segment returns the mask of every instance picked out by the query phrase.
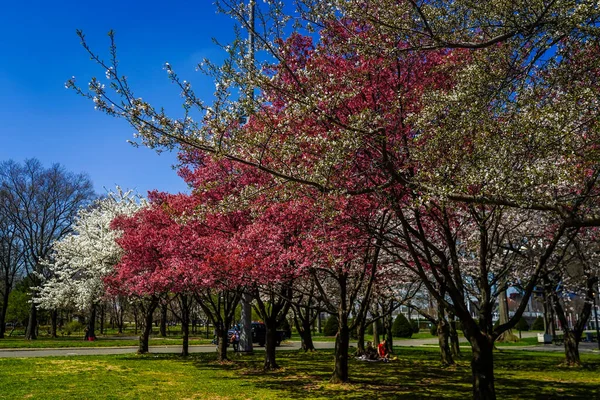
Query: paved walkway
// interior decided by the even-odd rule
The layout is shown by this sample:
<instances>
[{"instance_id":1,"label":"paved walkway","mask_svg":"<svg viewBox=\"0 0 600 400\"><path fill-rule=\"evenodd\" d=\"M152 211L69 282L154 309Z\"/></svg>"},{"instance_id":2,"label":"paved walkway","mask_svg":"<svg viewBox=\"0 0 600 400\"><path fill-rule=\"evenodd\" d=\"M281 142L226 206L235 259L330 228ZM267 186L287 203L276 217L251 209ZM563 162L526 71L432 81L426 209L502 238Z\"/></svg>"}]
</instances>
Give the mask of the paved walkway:
<instances>
[{"instance_id":1,"label":"paved walkway","mask_svg":"<svg viewBox=\"0 0 600 400\"><path fill-rule=\"evenodd\" d=\"M553 352L564 352L565 350L563 345L547 344L542 345L532 346L512 346L500 347L501 350L517 350L530 351ZM579 353L595 353L600 354L597 343L580 342L579 347Z\"/></svg>"},{"instance_id":2,"label":"paved walkway","mask_svg":"<svg viewBox=\"0 0 600 400\"><path fill-rule=\"evenodd\" d=\"M73 356L98 355L133 354L137 352L137 346L125 346L121 347L96 347L74 348L36 349L0 349L0 358L21 357ZM164 345L160 346L149 346L149 353L179 353L181 350L181 346L173 345ZM217 351L215 345L210 344L208 345L197 345L189 346L189 353L208 353ZM290 341L281 345L277 350L283 351L300 349L300 342ZM314 344L316 349L330 349L334 348L334 342L315 342ZM255 350L263 351L265 347L255 347Z\"/></svg>"}]
</instances>

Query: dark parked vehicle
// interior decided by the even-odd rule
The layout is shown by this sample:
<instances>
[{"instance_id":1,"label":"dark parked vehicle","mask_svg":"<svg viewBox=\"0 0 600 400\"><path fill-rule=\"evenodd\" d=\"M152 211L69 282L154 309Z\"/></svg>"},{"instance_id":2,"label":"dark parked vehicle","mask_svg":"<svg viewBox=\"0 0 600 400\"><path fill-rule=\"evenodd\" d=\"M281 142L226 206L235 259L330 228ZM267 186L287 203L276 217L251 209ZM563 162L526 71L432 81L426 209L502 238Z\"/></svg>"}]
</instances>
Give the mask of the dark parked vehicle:
<instances>
[{"instance_id":1,"label":"dark parked vehicle","mask_svg":"<svg viewBox=\"0 0 600 400\"><path fill-rule=\"evenodd\" d=\"M256 343L261 347L265 345L266 341L266 327L264 323L260 322L252 322L252 340L253 344ZM291 337L291 332L283 330L277 330L276 339L276 346L280 346L282 341ZM231 338L234 333L235 329L230 329L228 332L228 342L231 343Z\"/></svg>"}]
</instances>

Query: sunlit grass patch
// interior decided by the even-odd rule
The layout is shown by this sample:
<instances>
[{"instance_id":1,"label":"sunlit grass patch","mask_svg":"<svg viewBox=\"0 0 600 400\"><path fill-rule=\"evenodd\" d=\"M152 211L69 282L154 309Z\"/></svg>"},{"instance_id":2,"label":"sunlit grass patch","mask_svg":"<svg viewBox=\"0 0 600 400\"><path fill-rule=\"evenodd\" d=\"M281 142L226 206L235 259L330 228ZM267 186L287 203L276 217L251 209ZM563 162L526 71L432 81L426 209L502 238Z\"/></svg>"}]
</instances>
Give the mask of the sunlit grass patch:
<instances>
[{"instance_id":1,"label":"sunlit grass patch","mask_svg":"<svg viewBox=\"0 0 600 400\"><path fill-rule=\"evenodd\" d=\"M166 354L62 357L19 359L0 359L0 398L67 399L262 399L416 399L456 399L469 398L471 393L470 363L468 351L453 368L440 366L438 349L410 348L397 348L397 360L387 363L350 360L350 382L346 384L331 384L329 380L333 369L333 351L325 350L310 353L298 352L279 352L277 357L281 370L263 372L262 367L264 352L248 356L232 356L231 362L217 363L214 353L196 354L185 358ZM584 367L575 369L560 366L562 355L506 350L495 353L496 367L496 386L499 399L592 399L600 397L600 354L583 356Z\"/></svg>"}]
</instances>

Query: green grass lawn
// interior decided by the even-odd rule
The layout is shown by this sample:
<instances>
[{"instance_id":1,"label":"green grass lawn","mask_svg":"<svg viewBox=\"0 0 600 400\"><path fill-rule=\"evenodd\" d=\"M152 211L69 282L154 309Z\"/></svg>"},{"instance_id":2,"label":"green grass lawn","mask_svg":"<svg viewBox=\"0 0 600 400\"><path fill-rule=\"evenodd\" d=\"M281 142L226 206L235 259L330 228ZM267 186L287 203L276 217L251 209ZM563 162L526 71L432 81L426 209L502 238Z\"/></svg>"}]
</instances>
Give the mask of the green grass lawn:
<instances>
[{"instance_id":1,"label":"green grass lawn","mask_svg":"<svg viewBox=\"0 0 600 400\"><path fill-rule=\"evenodd\" d=\"M526 346L541 345L538 341L537 337L529 337L525 338L521 338L519 341L515 342L496 342L495 344L498 348L498 346L502 347L507 346Z\"/></svg>"},{"instance_id":2,"label":"green grass lawn","mask_svg":"<svg viewBox=\"0 0 600 400\"><path fill-rule=\"evenodd\" d=\"M35 340L28 341L21 337L11 337L0 339L0 349L15 348L23 349L26 348L55 348L78 347L111 347L134 346L138 345L138 339L127 339L117 336L98 337L96 341L84 341L82 336L67 336L55 338L45 337L42 336ZM151 337L149 342L150 346L169 345L181 345L182 341L180 337L169 337L165 338L159 337ZM210 344L212 339L207 339L194 337L190 338L189 345Z\"/></svg>"},{"instance_id":3,"label":"green grass lawn","mask_svg":"<svg viewBox=\"0 0 600 400\"><path fill-rule=\"evenodd\" d=\"M537 337L530 337L526 338L523 338L516 342L502 342L496 341L495 344L496 347L515 347L544 345L539 343ZM460 345L462 347L466 347L470 348L470 344L467 342L461 342ZM438 343L433 343L425 345L426 346L434 347L438 348Z\"/></svg>"},{"instance_id":4,"label":"green grass lawn","mask_svg":"<svg viewBox=\"0 0 600 400\"><path fill-rule=\"evenodd\" d=\"M398 340L417 339L428 339L437 338L437 336L433 336L428 332L421 330L421 331L412 335L411 338L403 338L393 337L394 341ZM335 336L325 336L321 333L313 333L313 341L335 341ZM365 334L365 342L373 340L371 335ZM293 337L299 338L296 340L300 340L298 335L294 333ZM384 337L380 335L380 339L384 339ZM352 338L351 341L355 341Z\"/></svg>"},{"instance_id":5,"label":"green grass lawn","mask_svg":"<svg viewBox=\"0 0 600 400\"><path fill-rule=\"evenodd\" d=\"M394 340L398 340L415 339L429 339L436 338L437 340L437 336L432 336L429 331L423 330L421 330L417 333L413 333L411 337L412 338L400 338L394 337Z\"/></svg>"},{"instance_id":6,"label":"green grass lawn","mask_svg":"<svg viewBox=\"0 0 600 400\"><path fill-rule=\"evenodd\" d=\"M470 397L471 389L468 354L453 368L441 368L436 349L397 348L398 359L389 363L373 363L350 360L351 384L335 385L328 383L333 364L333 351L319 351L314 353L292 352L278 352L278 360L282 368L278 371L265 373L261 369L263 352L258 352L251 356L236 356L231 363L216 363L214 354L196 354L187 358L171 355L135 355L0 359L0 398L7 399L27 398L36 399L235 399L427 399L461 399ZM514 351L506 349L496 353L496 386L499 399L600 399L600 355L583 355L584 368L562 367L563 354Z\"/></svg>"}]
</instances>

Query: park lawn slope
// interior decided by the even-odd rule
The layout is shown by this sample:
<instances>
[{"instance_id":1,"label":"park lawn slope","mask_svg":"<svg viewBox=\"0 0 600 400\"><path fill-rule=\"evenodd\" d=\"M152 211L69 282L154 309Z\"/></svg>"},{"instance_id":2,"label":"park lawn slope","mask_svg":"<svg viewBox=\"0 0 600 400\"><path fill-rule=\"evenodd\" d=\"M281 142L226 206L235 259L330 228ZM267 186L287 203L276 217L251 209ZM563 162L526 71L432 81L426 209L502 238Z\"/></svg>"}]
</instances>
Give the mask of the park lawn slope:
<instances>
[{"instance_id":1,"label":"park lawn slope","mask_svg":"<svg viewBox=\"0 0 600 400\"><path fill-rule=\"evenodd\" d=\"M438 359L438 351L431 349L398 349L398 359L389 363L350 361L350 384L336 385L328 383L333 364L333 352L328 350L313 353L293 352L280 352L277 357L282 368L278 371L265 373L261 370L263 353L259 352L251 356L231 356L234 361L222 364L215 362L215 354L195 354L187 358L170 355L134 355L8 359L0 359L0 398L65 399L143 399L147 398L168 399L355 399L376 398L399 399L448 399L469 398L471 394L470 371L467 353L455 368L441 368ZM563 359L560 354L552 354L505 350L495 354L498 399L589 399L600 398L600 356L595 354L582 356L585 365L582 369L561 366Z\"/></svg>"}]
</instances>

